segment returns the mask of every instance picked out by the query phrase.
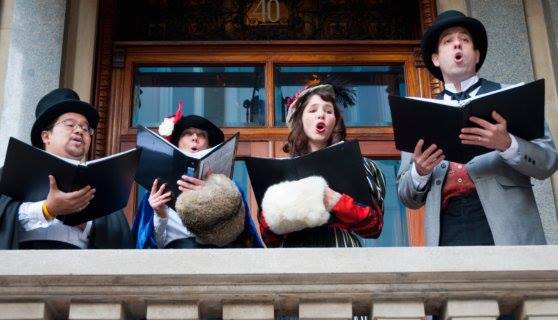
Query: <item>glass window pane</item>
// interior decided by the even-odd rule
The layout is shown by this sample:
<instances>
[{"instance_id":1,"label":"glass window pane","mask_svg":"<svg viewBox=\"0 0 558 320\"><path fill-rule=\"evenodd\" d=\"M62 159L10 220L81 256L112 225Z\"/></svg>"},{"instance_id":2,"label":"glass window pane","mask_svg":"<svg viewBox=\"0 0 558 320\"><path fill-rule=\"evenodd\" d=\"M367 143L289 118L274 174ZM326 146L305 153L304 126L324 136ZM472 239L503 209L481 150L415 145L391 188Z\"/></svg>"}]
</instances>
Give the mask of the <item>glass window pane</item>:
<instances>
[{"instance_id":1,"label":"glass window pane","mask_svg":"<svg viewBox=\"0 0 558 320\"><path fill-rule=\"evenodd\" d=\"M164 117L174 114L180 100L184 103L184 115L196 114L207 118L220 127L260 127L265 125L265 83L264 68L260 66L236 66L232 67L200 66L188 67L139 67L135 69L133 109L131 123L134 127L139 124L150 127L157 127Z\"/></svg>"},{"instance_id":2,"label":"glass window pane","mask_svg":"<svg viewBox=\"0 0 558 320\"><path fill-rule=\"evenodd\" d=\"M362 246L371 247L376 247L380 246L384 247L393 246L408 246L408 232L406 216L406 208L399 199L397 194L396 177L400 164L400 160L375 160L384 174L386 182L386 192L384 202L384 224L381 235L378 239L367 239L361 238Z\"/></svg>"},{"instance_id":3,"label":"glass window pane","mask_svg":"<svg viewBox=\"0 0 558 320\"><path fill-rule=\"evenodd\" d=\"M308 83L318 80L322 83L341 83L355 90L356 100L355 105L342 110L346 126L351 127L368 127L391 126L391 116L387 98L388 94L405 95L404 70L403 66L392 66L386 65L383 66L277 66L275 72L276 79L275 102L275 112L276 126L285 126L285 117L287 110L286 102L288 97L292 97Z\"/></svg>"}]
</instances>

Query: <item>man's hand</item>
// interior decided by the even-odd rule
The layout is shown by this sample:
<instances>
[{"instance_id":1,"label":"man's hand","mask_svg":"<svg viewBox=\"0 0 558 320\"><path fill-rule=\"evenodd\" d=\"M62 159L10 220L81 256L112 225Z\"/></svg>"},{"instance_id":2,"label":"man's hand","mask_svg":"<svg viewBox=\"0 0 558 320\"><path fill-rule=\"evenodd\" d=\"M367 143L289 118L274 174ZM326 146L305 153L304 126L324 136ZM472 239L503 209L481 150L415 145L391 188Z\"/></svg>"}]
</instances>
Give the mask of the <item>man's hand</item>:
<instances>
[{"instance_id":1,"label":"man's hand","mask_svg":"<svg viewBox=\"0 0 558 320\"><path fill-rule=\"evenodd\" d=\"M154 179L148 200L149 204L153 209L156 214L161 218L167 218L166 208L166 204L170 201L172 193L169 191L164 194L165 187L165 183L158 187L158 179Z\"/></svg>"},{"instance_id":2,"label":"man's hand","mask_svg":"<svg viewBox=\"0 0 558 320\"><path fill-rule=\"evenodd\" d=\"M95 190L89 186L86 186L79 190L67 193L58 189L54 176L49 175L49 181L50 189L45 202L46 205L50 214L54 216L59 215L65 215L78 212L86 208L94 196Z\"/></svg>"},{"instance_id":3,"label":"man's hand","mask_svg":"<svg viewBox=\"0 0 558 320\"><path fill-rule=\"evenodd\" d=\"M180 191L184 192L201 189L205 184L205 181L192 177L184 175L182 175L181 180L177 180L178 188Z\"/></svg>"},{"instance_id":4,"label":"man's hand","mask_svg":"<svg viewBox=\"0 0 558 320\"><path fill-rule=\"evenodd\" d=\"M430 174L439 163L445 159L445 155L444 155L442 150L437 148L435 144L430 145L423 153L422 148L424 144L424 140L420 139L416 144L412 158L417 172L420 176L424 176Z\"/></svg>"},{"instance_id":5,"label":"man's hand","mask_svg":"<svg viewBox=\"0 0 558 320\"><path fill-rule=\"evenodd\" d=\"M459 134L462 144L483 146L487 148L497 150L502 152L508 149L511 145L511 139L510 135L507 131L507 123L505 119L494 110L491 115L496 122L496 125L475 116L469 117L470 121L480 126L481 127L468 127L461 130L462 134Z\"/></svg>"}]
</instances>

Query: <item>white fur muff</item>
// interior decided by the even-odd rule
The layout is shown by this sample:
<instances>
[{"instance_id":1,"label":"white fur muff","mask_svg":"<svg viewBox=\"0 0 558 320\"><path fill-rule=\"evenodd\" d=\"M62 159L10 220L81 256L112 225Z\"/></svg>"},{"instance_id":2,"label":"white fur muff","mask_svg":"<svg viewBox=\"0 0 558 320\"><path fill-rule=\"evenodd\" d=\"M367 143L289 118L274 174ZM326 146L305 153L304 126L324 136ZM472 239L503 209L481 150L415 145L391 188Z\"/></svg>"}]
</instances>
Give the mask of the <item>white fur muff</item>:
<instances>
[{"instance_id":1,"label":"white fur muff","mask_svg":"<svg viewBox=\"0 0 558 320\"><path fill-rule=\"evenodd\" d=\"M324 202L324 196L327 185L325 179L319 176L312 176L300 180L283 182L269 187L264 196L262 202L262 208L265 219L271 231L277 234L286 234L308 228L318 227L327 223L330 217L330 213L326 210Z\"/></svg>"}]
</instances>

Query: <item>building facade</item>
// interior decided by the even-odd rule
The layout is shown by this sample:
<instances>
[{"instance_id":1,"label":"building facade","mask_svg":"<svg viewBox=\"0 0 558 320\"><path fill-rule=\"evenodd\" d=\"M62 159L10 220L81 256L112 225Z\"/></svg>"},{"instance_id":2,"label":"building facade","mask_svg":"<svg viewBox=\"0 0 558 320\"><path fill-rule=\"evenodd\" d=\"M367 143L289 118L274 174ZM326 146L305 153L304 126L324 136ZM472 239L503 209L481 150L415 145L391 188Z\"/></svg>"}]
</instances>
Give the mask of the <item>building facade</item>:
<instances>
[{"instance_id":1,"label":"building facade","mask_svg":"<svg viewBox=\"0 0 558 320\"><path fill-rule=\"evenodd\" d=\"M408 210L396 199L395 180L400 153L395 149L387 94L429 97L441 91L442 84L429 75L420 57L420 37L439 12L455 8L484 22L489 38L488 55L479 75L505 84L546 78L546 121L558 138L558 90L557 86L558 0L540 0L292 1L261 0L187 1L159 0L0 0L0 165L3 161L10 136L28 142L36 104L42 95L59 86L72 88L98 108L101 118L92 144L91 157L101 157L134 147L137 124L155 128L163 117L173 114L178 102L183 99L187 113L204 115L222 127L227 136L241 132L235 176L248 189L249 183L242 156L283 156L281 149L288 131L284 123L286 100L311 81L338 81L351 84L357 93L357 105L343 109L350 139L359 139L363 154L378 161L387 178L386 225L380 239L364 242L371 247L400 247L424 245L424 229L421 210ZM295 314L302 318L342 319L356 315L376 315L380 318L422 318L426 314L441 313L466 316L495 317L498 313L529 312L530 305L555 307L558 287L555 261L537 264L540 258L557 253L555 246L540 249L488 248L478 251L478 256L469 260L462 257L477 254L476 250L408 248L365 249L359 252L318 251L281 253L219 253L216 259L226 266L228 260L239 264L237 268L216 267L206 272L189 264L174 264L175 259L183 259L209 266L213 264L205 253L150 253L147 261L137 252L125 252L127 261L147 264L145 269L112 264L106 269L100 261L110 261L120 253L83 253L82 259L101 270L90 270L65 253L47 253L41 258L52 263L66 259L70 264L60 269L46 266L43 272L17 267L38 257L4 252L0 256L18 265L7 264L0 274L0 310L42 310L59 318L77 318L91 310L111 310L120 317L163 319L156 316L174 310L185 317L253 319ZM544 181L533 181L548 243L558 245L557 201L558 175ZM394 264L375 263L363 268L343 264L321 268L313 261L334 262L341 258L364 264L378 258ZM137 200L143 191L135 186L125 213L131 222ZM287 264L275 268L264 261L283 259ZM61 281L58 286L41 286L42 281ZM506 284L514 279L521 279L515 287ZM76 281L83 289L72 289L72 281ZM340 276L338 282L326 275ZM295 272L298 253L300 268ZM156 267L168 268L159 274ZM252 196L253 213L256 205Z\"/></svg>"}]
</instances>

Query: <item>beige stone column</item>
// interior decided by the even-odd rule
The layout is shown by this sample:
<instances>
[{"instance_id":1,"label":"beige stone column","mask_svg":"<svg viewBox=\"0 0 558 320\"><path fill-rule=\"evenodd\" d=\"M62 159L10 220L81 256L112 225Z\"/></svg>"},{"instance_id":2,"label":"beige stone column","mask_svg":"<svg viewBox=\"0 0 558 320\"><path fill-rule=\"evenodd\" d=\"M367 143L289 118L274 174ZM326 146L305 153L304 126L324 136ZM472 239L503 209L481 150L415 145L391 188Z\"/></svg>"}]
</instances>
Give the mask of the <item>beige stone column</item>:
<instances>
[{"instance_id":1,"label":"beige stone column","mask_svg":"<svg viewBox=\"0 0 558 320\"><path fill-rule=\"evenodd\" d=\"M468 11L467 2L466 0L437 0L436 2L437 6L437 10L438 14L445 11L452 10L457 10L464 13L464 14L468 15Z\"/></svg>"},{"instance_id":2,"label":"beige stone column","mask_svg":"<svg viewBox=\"0 0 558 320\"><path fill-rule=\"evenodd\" d=\"M423 302L416 302L410 301L406 302L402 301L403 302L373 302L372 307L371 314L372 320L382 320L387 319L391 320L398 319L420 320L425 318L425 310Z\"/></svg>"},{"instance_id":3,"label":"beige stone column","mask_svg":"<svg viewBox=\"0 0 558 320\"><path fill-rule=\"evenodd\" d=\"M558 142L558 93L553 60L557 58L552 56L552 52L549 43L550 39L548 30L552 27L547 24L541 0L523 0L525 11L529 40L533 66L534 76L537 79L545 78L545 114L546 120L553 134L554 140ZM558 175L556 172L551 178L555 202L558 208L557 198L558 200Z\"/></svg>"},{"instance_id":4,"label":"beige stone column","mask_svg":"<svg viewBox=\"0 0 558 320\"><path fill-rule=\"evenodd\" d=\"M64 58L62 72L61 86L71 88L77 92L82 100L92 102L92 94L95 54L96 29L98 10L98 0L68 0L69 5L66 35L64 43Z\"/></svg>"},{"instance_id":5,"label":"beige stone column","mask_svg":"<svg viewBox=\"0 0 558 320\"><path fill-rule=\"evenodd\" d=\"M553 299L533 299L525 300L519 310L517 320L543 320L558 319L558 298Z\"/></svg>"},{"instance_id":6,"label":"beige stone column","mask_svg":"<svg viewBox=\"0 0 558 320\"><path fill-rule=\"evenodd\" d=\"M148 303L147 307L146 316L146 320L199 320L199 311L197 303Z\"/></svg>"},{"instance_id":7,"label":"beige stone column","mask_svg":"<svg viewBox=\"0 0 558 320\"><path fill-rule=\"evenodd\" d=\"M229 303L223 303L223 313L222 320L231 320L233 319L238 320L274 320L274 306L272 302L250 303L242 303L244 302L236 303L231 302Z\"/></svg>"},{"instance_id":8,"label":"beige stone column","mask_svg":"<svg viewBox=\"0 0 558 320\"><path fill-rule=\"evenodd\" d=\"M352 306L351 302L301 302L299 305L299 320L329 319L342 320L350 320L353 318L352 311Z\"/></svg>"},{"instance_id":9,"label":"beige stone column","mask_svg":"<svg viewBox=\"0 0 558 320\"><path fill-rule=\"evenodd\" d=\"M1 0L0 3L0 88L4 88L7 69L8 58L10 42L11 32L11 25L13 17L13 4L14 0ZM4 106L4 90L0 90L0 108ZM0 110L0 115L2 110Z\"/></svg>"},{"instance_id":10,"label":"beige stone column","mask_svg":"<svg viewBox=\"0 0 558 320\"><path fill-rule=\"evenodd\" d=\"M71 320L121 320L125 319L123 307L121 303L70 303L69 318Z\"/></svg>"},{"instance_id":11,"label":"beige stone column","mask_svg":"<svg viewBox=\"0 0 558 320\"><path fill-rule=\"evenodd\" d=\"M28 303L22 302L20 303L0 303L0 320L8 319L13 320L49 320L53 319L49 311L44 302L30 302Z\"/></svg>"},{"instance_id":12,"label":"beige stone column","mask_svg":"<svg viewBox=\"0 0 558 320\"><path fill-rule=\"evenodd\" d=\"M446 320L496 320L499 315L499 311L498 302L495 300L449 300L446 304L443 319Z\"/></svg>"}]
</instances>

